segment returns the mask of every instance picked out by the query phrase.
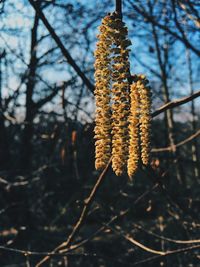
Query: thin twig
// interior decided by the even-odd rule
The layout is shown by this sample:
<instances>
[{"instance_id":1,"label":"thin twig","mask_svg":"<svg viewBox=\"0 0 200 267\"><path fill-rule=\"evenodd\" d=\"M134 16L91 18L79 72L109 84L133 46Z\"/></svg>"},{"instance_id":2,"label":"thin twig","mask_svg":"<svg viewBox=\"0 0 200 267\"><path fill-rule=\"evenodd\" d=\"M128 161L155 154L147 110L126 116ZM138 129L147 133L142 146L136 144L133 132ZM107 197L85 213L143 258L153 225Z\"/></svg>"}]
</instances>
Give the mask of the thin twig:
<instances>
[{"instance_id":1,"label":"thin twig","mask_svg":"<svg viewBox=\"0 0 200 267\"><path fill-rule=\"evenodd\" d=\"M141 266L141 264L153 261L159 259L170 256L182 253L189 251L196 250L196 249L200 249L200 245L193 245L195 246L185 247L187 248L182 248L175 250L166 252L164 255L158 255L151 257L145 259L134 263L133 264L132 266L137 266L137 265Z\"/></svg>"},{"instance_id":2,"label":"thin twig","mask_svg":"<svg viewBox=\"0 0 200 267\"><path fill-rule=\"evenodd\" d=\"M185 37L187 36L180 35L175 31L170 28L172 27L168 27L160 23L160 21L155 19L155 16L150 16L152 15L148 14L144 8L142 9L137 6L134 2L135 1L129 0L129 2L132 6L135 11L139 14L143 16L143 18L145 18L148 24L150 22L164 31L168 33L172 36L173 36L178 40L180 41L193 51L195 54L199 56L200 54L200 50L198 49L193 45L188 41L190 40Z\"/></svg>"},{"instance_id":3,"label":"thin twig","mask_svg":"<svg viewBox=\"0 0 200 267\"><path fill-rule=\"evenodd\" d=\"M130 243L134 245L147 252L154 254L161 255L165 255L166 252L153 249L144 245L138 241L136 240L128 234L124 234L120 231L121 232L117 231L114 227L109 226L108 228L110 229L118 235L122 237Z\"/></svg>"},{"instance_id":4,"label":"thin twig","mask_svg":"<svg viewBox=\"0 0 200 267\"><path fill-rule=\"evenodd\" d=\"M111 157L105 168L102 172L97 181L92 189L91 193L90 193L88 198L84 201L84 206L82 210L81 214L74 227L71 233L68 238L68 239L58 246L52 251L53 253L58 251L64 247L70 246L71 243L78 232L85 218L86 217L90 207L97 192L105 177L106 173L107 173L111 162ZM49 255L48 255L35 265L38 267L40 266L49 259L51 254Z\"/></svg>"},{"instance_id":5,"label":"thin twig","mask_svg":"<svg viewBox=\"0 0 200 267\"><path fill-rule=\"evenodd\" d=\"M161 236L151 231L146 229L140 225L133 223L134 227L138 229L143 231L149 235L153 236L159 239L173 243L178 244L191 244L200 243L200 239L186 240L180 240L169 238L170 237Z\"/></svg>"},{"instance_id":6,"label":"thin twig","mask_svg":"<svg viewBox=\"0 0 200 267\"><path fill-rule=\"evenodd\" d=\"M131 209L129 208L125 209L127 210L121 211L110 219L109 221L102 226L89 237L88 238L81 241L73 245L68 248L61 250L60 249L60 254L61 253L74 250L85 244L91 240L100 233L104 231L107 227L119 219L122 218L129 213ZM135 207L135 205L139 203L143 198L147 196L147 195L158 187L158 183L156 183L149 189L148 189L143 193L133 202L133 206Z\"/></svg>"},{"instance_id":7,"label":"thin twig","mask_svg":"<svg viewBox=\"0 0 200 267\"><path fill-rule=\"evenodd\" d=\"M40 252L28 251L16 249L0 246L0 250L21 254L25 256L40 255L44 255L59 256L63 257L64 256L85 257L98 257L98 255L94 253L93 254L85 253L71 253L69 252L64 254L48 252ZM135 266L137 265L159 259L161 258L170 256L198 249L200 249L200 245L196 245L188 247L178 249L176 250L164 252L166 253L162 255L157 255L131 264L131 266Z\"/></svg>"},{"instance_id":8,"label":"thin twig","mask_svg":"<svg viewBox=\"0 0 200 267\"><path fill-rule=\"evenodd\" d=\"M197 91L193 94L189 96L184 97L176 100L171 101L162 106L152 113L152 117L158 116L158 115L167 110L170 109L174 108L187 103L200 96L200 90Z\"/></svg>"},{"instance_id":9,"label":"thin twig","mask_svg":"<svg viewBox=\"0 0 200 267\"><path fill-rule=\"evenodd\" d=\"M186 144L196 138L200 135L200 130L199 130L194 134L192 135L180 142L174 145L176 148ZM171 146L163 148L154 148L150 151L154 153L167 151L171 152L173 151L173 147Z\"/></svg>"},{"instance_id":10,"label":"thin twig","mask_svg":"<svg viewBox=\"0 0 200 267\"><path fill-rule=\"evenodd\" d=\"M62 254L61 254L58 252L41 252L26 250L24 250L12 248L1 246L0 245L0 250L2 250L15 253L24 255L25 256L43 256L47 255L52 256L62 256L60 257L67 256L94 256L96 257L97 255L93 253L94 254L84 253L73 253L69 252Z\"/></svg>"}]
</instances>

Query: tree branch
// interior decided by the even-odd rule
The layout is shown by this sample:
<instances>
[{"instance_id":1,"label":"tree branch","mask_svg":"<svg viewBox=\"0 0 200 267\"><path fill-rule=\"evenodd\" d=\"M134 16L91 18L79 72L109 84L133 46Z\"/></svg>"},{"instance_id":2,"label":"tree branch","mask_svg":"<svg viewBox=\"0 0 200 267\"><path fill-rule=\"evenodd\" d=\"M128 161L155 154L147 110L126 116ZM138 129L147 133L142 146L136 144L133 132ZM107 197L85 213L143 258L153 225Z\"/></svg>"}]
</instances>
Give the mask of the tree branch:
<instances>
[{"instance_id":1,"label":"tree branch","mask_svg":"<svg viewBox=\"0 0 200 267\"><path fill-rule=\"evenodd\" d=\"M111 163L111 157L106 167L105 168L102 172L89 195L89 197L84 201L84 205L81 213L71 233L68 238L68 239L58 246L51 252L54 253L65 247L71 246L70 245L76 235L79 231L82 224L85 218L86 217L90 207L97 192L105 177L106 173L107 173ZM41 261L37 263L35 267L39 267L40 266L49 259L51 255L48 255L41 260Z\"/></svg>"},{"instance_id":2,"label":"tree branch","mask_svg":"<svg viewBox=\"0 0 200 267\"><path fill-rule=\"evenodd\" d=\"M177 244L191 244L200 243L200 239L186 240L180 240L174 239L167 237L159 235L151 231L146 229L140 225L134 223L134 227L140 230L141 230L149 235L153 236L159 239L169 242Z\"/></svg>"},{"instance_id":3,"label":"tree branch","mask_svg":"<svg viewBox=\"0 0 200 267\"><path fill-rule=\"evenodd\" d=\"M153 249L144 245L136 240L128 234L123 234L120 230L120 232L113 227L109 226L108 228L112 230L114 232L121 237L122 237L130 243L133 244L133 245L138 247L143 250L153 254L161 255L165 255L166 252Z\"/></svg>"},{"instance_id":4,"label":"tree branch","mask_svg":"<svg viewBox=\"0 0 200 267\"><path fill-rule=\"evenodd\" d=\"M189 251L200 249L200 245L193 245L195 246L185 247L187 248L182 248L175 250L166 252L164 255L158 255L151 257L145 259L134 263L132 266L137 266L137 265L141 266L141 264L153 261L159 259L170 256L182 253Z\"/></svg>"},{"instance_id":5,"label":"tree branch","mask_svg":"<svg viewBox=\"0 0 200 267\"><path fill-rule=\"evenodd\" d=\"M117 13L120 18L122 18L122 0L115 0L115 12Z\"/></svg>"},{"instance_id":6,"label":"tree branch","mask_svg":"<svg viewBox=\"0 0 200 267\"><path fill-rule=\"evenodd\" d=\"M44 98L40 100L36 103L34 105L34 109L37 110L39 109L48 102L52 100L63 87L63 86L64 85L60 86L54 89L51 93L52 94L50 94ZM73 78L68 81L64 83L65 88L66 87L72 84L74 80Z\"/></svg>"},{"instance_id":7,"label":"tree branch","mask_svg":"<svg viewBox=\"0 0 200 267\"><path fill-rule=\"evenodd\" d=\"M102 232L107 228L114 222L123 217L129 213L131 209L129 208L125 209L127 210L121 211L110 219L109 221L102 226L96 231L90 237L80 241L81 242L75 243L77 244L72 245L68 248L61 250L60 249L60 253L64 253L68 251L68 252L76 249L85 244L92 239L98 234ZM147 196L147 195L158 187L158 183L156 183L149 189L148 189L143 193L133 202L133 206L135 207L135 205L139 203L143 198Z\"/></svg>"},{"instance_id":8,"label":"tree branch","mask_svg":"<svg viewBox=\"0 0 200 267\"><path fill-rule=\"evenodd\" d=\"M67 256L89 256L87 257L92 256L96 257L97 256L96 254L80 253L71 253L69 252L62 254L54 252L40 252L36 251L24 250L12 248L7 247L3 246L0 246L0 250L2 250L15 253L21 254L25 256L40 256L44 255L43 256L47 255L52 256L60 256L62 257L66 255Z\"/></svg>"},{"instance_id":9,"label":"tree branch","mask_svg":"<svg viewBox=\"0 0 200 267\"><path fill-rule=\"evenodd\" d=\"M79 231L82 224L87 215L90 206L100 186L104 180L106 174L111 163L111 157L106 167L103 171L99 177L92 190L88 198L85 202L84 206L78 220L77 221L71 233L66 241L61 244L54 249L53 252L56 252L65 247L69 247L74 238ZM186 103L199 96L200 96L200 91L199 91L188 97L182 98L179 100L175 100L166 104L165 105L161 107L152 114L152 117L155 117L166 110ZM36 267L40 266L50 258L50 255L45 257L36 265ZM70 248L65 249L68 251L69 249ZM66 250L62 250L63 253Z\"/></svg>"},{"instance_id":10,"label":"tree branch","mask_svg":"<svg viewBox=\"0 0 200 267\"><path fill-rule=\"evenodd\" d=\"M181 36L174 31L164 25L161 24L157 21L144 10L137 8L139 7L132 2L134 1L129 1L129 2L132 6L134 10L148 20L146 21L152 23L156 26L173 36L180 41L185 44L185 46L191 49L196 55L200 56L200 50L199 50L191 44L185 36Z\"/></svg>"},{"instance_id":11,"label":"tree branch","mask_svg":"<svg viewBox=\"0 0 200 267\"><path fill-rule=\"evenodd\" d=\"M196 133L190 136L184 140L174 145L176 148L186 144L196 138L200 135L200 131L199 129ZM155 148L150 151L154 153L167 151L172 152L174 148L171 146L163 148Z\"/></svg>"},{"instance_id":12,"label":"tree branch","mask_svg":"<svg viewBox=\"0 0 200 267\"><path fill-rule=\"evenodd\" d=\"M46 18L44 14L40 8L34 0L29 0L30 3L35 10L39 17L42 21L52 37L57 44L61 51L64 56L68 62L76 72L83 82L88 88L92 93L94 90L94 86L81 70L72 57L68 51L65 47L60 39L50 24Z\"/></svg>"},{"instance_id":13,"label":"tree branch","mask_svg":"<svg viewBox=\"0 0 200 267\"><path fill-rule=\"evenodd\" d=\"M198 91L197 91L193 94L189 96L184 97L176 100L171 101L162 106L152 113L152 117L156 117L157 116L163 112L169 109L171 109L179 106L191 101L196 98L200 96L200 90Z\"/></svg>"}]
</instances>

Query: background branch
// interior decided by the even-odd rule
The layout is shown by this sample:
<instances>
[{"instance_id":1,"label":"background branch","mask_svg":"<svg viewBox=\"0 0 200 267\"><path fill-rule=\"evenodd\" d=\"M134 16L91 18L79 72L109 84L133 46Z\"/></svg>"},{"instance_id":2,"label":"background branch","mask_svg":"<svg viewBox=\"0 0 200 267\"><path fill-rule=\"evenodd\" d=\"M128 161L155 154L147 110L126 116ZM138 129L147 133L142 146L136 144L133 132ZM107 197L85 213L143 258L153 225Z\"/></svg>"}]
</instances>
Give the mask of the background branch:
<instances>
[{"instance_id":1,"label":"background branch","mask_svg":"<svg viewBox=\"0 0 200 267\"><path fill-rule=\"evenodd\" d=\"M79 66L77 65L75 61L70 54L63 44L62 42L46 18L40 7L38 5L34 0L29 0L30 3L35 10L38 15L38 16L42 21L52 37L57 44L64 56L68 62L76 72L83 82L88 88L92 93L94 90L94 86L81 70Z\"/></svg>"},{"instance_id":2,"label":"background branch","mask_svg":"<svg viewBox=\"0 0 200 267\"><path fill-rule=\"evenodd\" d=\"M200 135L200 131L199 129L196 133L190 136L184 140L176 144L175 143L175 147L179 147L186 144L196 138ZM150 151L154 153L161 152L169 151L169 152L173 151L173 147L171 146L163 148L154 148Z\"/></svg>"},{"instance_id":3,"label":"background branch","mask_svg":"<svg viewBox=\"0 0 200 267\"><path fill-rule=\"evenodd\" d=\"M198 91L197 91L193 94L189 96L184 97L176 100L171 101L162 106L152 113L152 117L154 117L169 109L171 109L187 103L200 96L200 90Z\"/></svg>"}]
</instances>

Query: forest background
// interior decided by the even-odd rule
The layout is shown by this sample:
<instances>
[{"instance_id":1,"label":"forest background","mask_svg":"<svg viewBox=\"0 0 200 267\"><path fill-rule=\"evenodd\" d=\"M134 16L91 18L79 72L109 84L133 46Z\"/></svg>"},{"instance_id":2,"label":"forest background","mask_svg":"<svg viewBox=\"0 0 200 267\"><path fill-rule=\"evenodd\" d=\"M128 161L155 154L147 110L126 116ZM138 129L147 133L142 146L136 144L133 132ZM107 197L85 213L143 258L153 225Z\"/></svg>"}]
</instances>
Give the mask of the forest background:
<instances>
[{"instance_id":1,"label":"forest background","mask_svg":"<svg viewBox=\"0 0 200 267\"><path fill-rule=\"evenodd\" d=\"M194 0L123 0L123 19L129 28L129 37L132 43L130 56L132 74L144 73L150 81L152 91L152 127L152 155L151 166L145 168L141 166L131 182L126 175L117 178L108 165L101 175L94 167L94 113L95 109L94 92L94 53L97 33L101 20L107 13L115 10L115 1L100 0L94 1L62 0L42 1L26 0L0 0L0 7L0 219L0 266L110 266L166 266L175 267L198 266L200 258L198 254L200 246L199 234L200 180L199 143L200 129L199 116L200 76L200 4Z\"/></svg>"}]
</instances>

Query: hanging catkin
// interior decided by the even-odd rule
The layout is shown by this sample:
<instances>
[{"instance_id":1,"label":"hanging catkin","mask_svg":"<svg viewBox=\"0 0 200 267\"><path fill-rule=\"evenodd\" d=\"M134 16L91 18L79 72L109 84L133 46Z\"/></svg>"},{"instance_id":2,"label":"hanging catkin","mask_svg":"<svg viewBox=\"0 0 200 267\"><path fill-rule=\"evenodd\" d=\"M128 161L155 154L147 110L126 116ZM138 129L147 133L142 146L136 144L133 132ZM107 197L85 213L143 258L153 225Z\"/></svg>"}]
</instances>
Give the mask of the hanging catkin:
<instances>
[{"instance_id":1,"label":"hanging catkin","mask_svg":"<svg viewBox=\"0 0 200 267\"><path fill-rule=\"evenodd\" d=\"M96 149L95 154L96 159L95 164L96 169L100 169L104 168L108 161L111 155L111 122L110 99L110 78L111 74L110 67L110 56L111 42L107 27L108 26L110 19L107 15L102 21L102 25L99 27L100 33L98 36L99 39L95 53L95 95L96 105L95 128L95 138L96 140L95 145Z\"/></svg>"},{"instance_id":2,"label":"hanging catkin","mask_svg":"<svg viewBox=\"0 0 200 267\"><path fill-rule=\"evenodd\" d=\"M124 23L118 18L113 17L112 16L113 20L110 26L110 33L112 37L112 88L112 167L116 175L121 175L125 169L127 164L128 152L128 144L129 140L128 131L128 123L127 119L129 111L129 86L128 79L130 75L129 52L128 47L131 43L127 38L128 30Z\"/></svg>"},{"instance_id":3,"label":"hanging catkin","mask_svg":"<svg viewBox=\"0 0 200 267\"><path fill-rule=\"evenodd\" d=\"M146 75L139 75L137 85L138 83L138 87L140 98L140 130L141 150L141 156L142 162L144 165L148 165L150 160L150 148L151 122L151 95L150 88L148 85L148 81L145 76Z\"/></svg>"},{"instance_id":4,"label":"hanging catkin","mask_svg":"<svg viewBox=\"0 0 200 267\"><path fill-rule=\"evenodd\" d=\"M138 89L137 84L137 82L133 82L131 85L130 90L130 94L131 102L130 106L129 123L129 134L130 138L129 145L129 155L128 159L127 168L128 175L130 178L133 177L138 167L139 159L140 155L139 146L139 121L140 109L139 111L140 105L140 98Z\"/></svg>"},{"instance_id":5,"label":"hanging catkin","mask_svg":"<svg viewBox=\"0 0 200 267\"><path fill-rule=\"evenodd\" d=\"M100 33L97 38L99 39L95 53L95 95L96 105L95 128L95 165L96 169L100 169L104 168L112 155L112 167L116 175L121 175L127 167L128 176L133 177L139 165L140 157L144 165L149 164L150 154L150 128L151 120L150 109L151 105L150 92L150 88L147 80L144 75L135 75L130 77L129 51L128 47L131 43L127 37L128 31L125 23L114 14L106 16L102 21L102 25L99 27ZM132 79L132 85L129 84Z\"/></svg>"}]
</instances>

